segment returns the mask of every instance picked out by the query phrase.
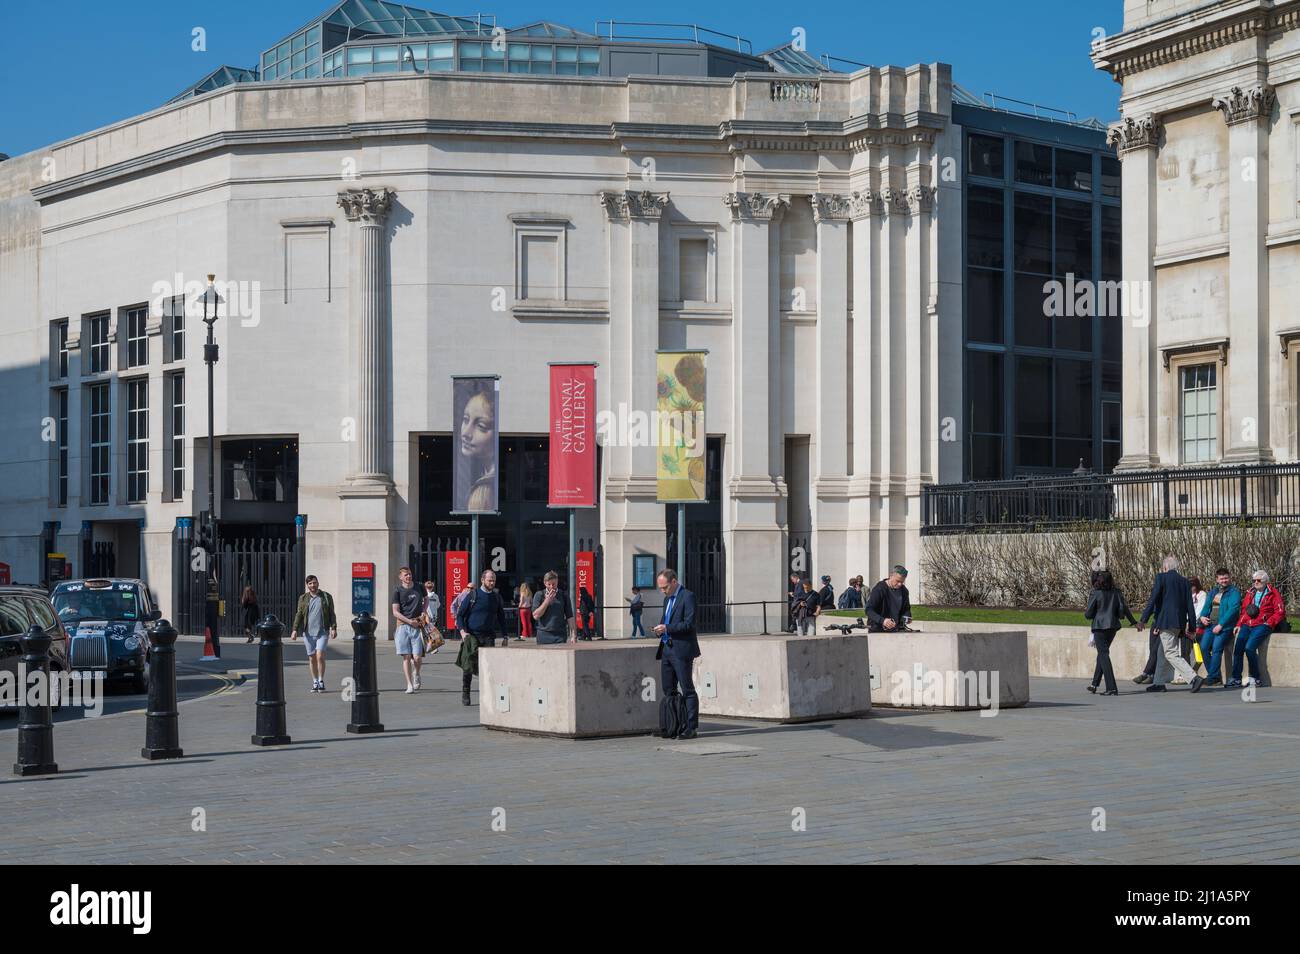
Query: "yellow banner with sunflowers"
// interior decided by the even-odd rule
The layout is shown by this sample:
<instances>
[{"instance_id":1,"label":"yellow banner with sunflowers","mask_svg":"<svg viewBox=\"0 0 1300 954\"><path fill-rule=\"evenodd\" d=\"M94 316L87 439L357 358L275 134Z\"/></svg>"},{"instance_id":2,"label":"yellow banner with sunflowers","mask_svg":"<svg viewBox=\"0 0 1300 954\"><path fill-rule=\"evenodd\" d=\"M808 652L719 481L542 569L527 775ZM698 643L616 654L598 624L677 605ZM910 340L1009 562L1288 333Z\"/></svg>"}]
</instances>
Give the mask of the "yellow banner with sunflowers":
<instances>
[{"instance_id":1,"label":"yellow banner with sunflowers","mask_svg":"<svg viewBox=\"0 0 1300 954\"><path fill-rule=\"evenodd\" d=\"M706 461L705 402L706 386L705 351L666 351L657 353L657 397L656 410L657 460L657 498L659 502L702 502L706 500Z\"/></svg>"}]
</instances>

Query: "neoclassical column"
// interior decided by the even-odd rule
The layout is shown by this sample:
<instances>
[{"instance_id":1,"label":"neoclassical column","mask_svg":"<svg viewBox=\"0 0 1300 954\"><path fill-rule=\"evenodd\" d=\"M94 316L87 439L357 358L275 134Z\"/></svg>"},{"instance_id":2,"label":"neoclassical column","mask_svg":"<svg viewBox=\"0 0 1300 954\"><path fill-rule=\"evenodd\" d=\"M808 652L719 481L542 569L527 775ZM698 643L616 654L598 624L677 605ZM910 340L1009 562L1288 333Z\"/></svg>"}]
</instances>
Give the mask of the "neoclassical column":
<instances>
[{"instance_id":1,"label":"neoclassical column","mask_svg":"<svg viewBox=\"0 0 1300 954\"><path fill-rule=\"evenodd\" d=\"M611 410L618 421L631 421L630 414L649 414L656 409L656 352L659 346L659 223L670 199L669 193L644 191L602 191L596 196L607 218L610 320L608 366L608 398L602 398L601 407ZM633 578L632 556L636 553L653 553L670 562L676 557L667 553L664 510L657 500L655 446L650 432L650 442L614 442L604 448L603 534L605 549L604 578L616 590ZM610 612L604 620L609 635L624 635L628 620L625 613Z\"/></svg>"},{"instance_id":2,"label":"neoclassical column","mask_svg":"<svg viewBox=\"0 0 1300 954\"><path fill-rule=\"evenodd\" d=\"M1156 230L1156 163L1162 125L1158 116L1150 115L1138 118L1128 117L1108 131L1107 143L1118 148L1122 171L1122 223L1123 229L1122 278L1127 288L1145 290L1137 295L1129 294L1130 306L1124 316L1122 335L1124 415L1122 456L1115 469L1147 469L1159 465L1156 449L1157 422L1155 340L1155 277L1153 264ZM1135 314L1134 302L1144 305L1141 315Z\"/></svg>"},{"instance_id":3,"label":"neoclassical column","mask_svg":"<svg viewBox=\"0 0 1300 954\"><path fill-rule=\"evenodd\" d=\"M849 196L849 209L852 222L853 291L851 363L850 368L852 419L851 448L852 476L848 482L850 531L847 536L846 559L849 573L869 575L869 584L880 578L876 570L873 541L877 539L880 515L873 469L882 432L888 425L877 418L875 393L878 377L888 372L888 363L881 364L876 345L879 323L876 316L877 282L875 278L876 233L881 217L879 195L868 189L854 192Z\"/></svg>"},{"instance_id":4,"label":"neoclassical column","mask_svg":"<svg viewBox=\"0 0 1300 954\"><path fill-rule=\"evenodd\" d=\"M1267 84L1244 89L1237 86L1213 101L1228 125L1229 166L1228 185L1229 210L1228 317L1231 368L1218 387L1226 399L1221 403L1224 462L1247 464L1271 461L1269 387L1270 379L1268 251L1265 242L1268 220L1268 150L1269 122L1277 94Z\"/></svg>"},{"instance_id":5,"label":"neoclassical column","mask_svg":"<svg viewBox=\"0 0 1300 954\"><path fill-rule=\"evenodd\" d=\"M338 203L348 219L359 227L353 241L355 273L358 283L352 301L358 334L356 355L358 387L356 413L356 437L357 453L349 484L358 489L368 487L385 494L392 490L392 477L389 471L389 454L386 442L387 403L386 398L389 307L385 236L386 222L396 195L394 189L347 189L338 194Z\"/></svg>"},{"instance_id":6,"label":"neoclassical column","mask_svg":"<svg viewBox=\"0 0 1300 954\"><path fill-rule=\"evenodd\" d=\"M807 197L813 211L817 256L816 382L814 455L812 499L814 512L812 542L818 574L829 573L841 588L847 578L848 486L848 413L847 402L849 377L848 270L848 238L851 203L848 196L830 193L815 193Z\"/></svg>"}]
</instances>

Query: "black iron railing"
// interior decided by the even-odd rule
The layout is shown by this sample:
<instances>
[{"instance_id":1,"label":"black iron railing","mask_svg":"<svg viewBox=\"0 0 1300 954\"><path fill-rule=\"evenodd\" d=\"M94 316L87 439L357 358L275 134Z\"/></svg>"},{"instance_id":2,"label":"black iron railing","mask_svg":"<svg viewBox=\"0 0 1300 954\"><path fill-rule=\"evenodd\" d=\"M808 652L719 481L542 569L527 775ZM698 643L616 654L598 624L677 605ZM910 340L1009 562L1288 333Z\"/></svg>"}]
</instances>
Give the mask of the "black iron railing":
<instances>
[{"instance_id":1,"label":"black iron railing","mask_svg":"<svg viewBox=\"0 0 1300 954\"><path fill-rule=\"evenodd\" d=\"M1300 463L1230 467L1181 468L1151 471L1129 471L1109 474L928 485L922 488L922 535L947 534L993 529L1006 532L1050 530L1084 522L1107 522L1119 526L1158 522L1191 523L1250 520L1266 522L1300 522Z\"/></svg>"}]
</instances>

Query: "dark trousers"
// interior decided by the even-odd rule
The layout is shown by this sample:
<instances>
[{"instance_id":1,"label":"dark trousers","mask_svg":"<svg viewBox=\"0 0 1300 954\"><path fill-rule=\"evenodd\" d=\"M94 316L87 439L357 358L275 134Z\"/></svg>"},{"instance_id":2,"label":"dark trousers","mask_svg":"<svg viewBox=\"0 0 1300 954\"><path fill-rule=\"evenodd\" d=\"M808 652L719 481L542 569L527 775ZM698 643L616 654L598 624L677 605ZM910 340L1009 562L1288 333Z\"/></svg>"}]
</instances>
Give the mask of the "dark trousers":
<instances>
[{"instance_id":1,"label":"dark trousers","mask_svg":"<svg viewBox=\"0 0 1300 954\"><path fill-rule=\"evenodd\" d=\"M474 634L479 644L480 648L490 648L496 646L496 636L488 634ZM464 670L462 677L462 688L465 693L470 691L473 674L471 670Z\"/></svg>"},{"instance_id":2,"label":"dark trousers","mask_svg":"<svg viewBox=\"0 0 1300 954\"><path fill-rule=\"evenodd\" d=\"M661 662L661 681L663 692L669 694L680 686L687 713L686 731L698 730L699 702L698 697L693 681L693 657L687 656L671 647L664 646Z\"/></svg>"},{"instance_id":3,"label":"dark trousers","mask_svg":"<svg viewBox=\"0 0 1300 954\"><path fill-rule=\"evenodd\" d=\"M1115 628L1106 630L1094 630L1093 634L1097 656L1096 664L1092 680L1092 686L1098 686L1104 678L1106 691L1117 691L1117 686L1110 656L1110 648L1116 633Z\"/></svg>"},{"instance_id":4,"label":"dark trousers","mask_svg":"<svg viewBox=\"0 0 1300 954\"><path fill-rule=\"evenodd\" d=\"M1154 677L1158 660L1163 654L1163 650L1159 636L1159 632L1157 628L1153 626L1149 631L1149 655L1145 667L1143 671L1147 676Z\"/></svg>"}]
</instances>

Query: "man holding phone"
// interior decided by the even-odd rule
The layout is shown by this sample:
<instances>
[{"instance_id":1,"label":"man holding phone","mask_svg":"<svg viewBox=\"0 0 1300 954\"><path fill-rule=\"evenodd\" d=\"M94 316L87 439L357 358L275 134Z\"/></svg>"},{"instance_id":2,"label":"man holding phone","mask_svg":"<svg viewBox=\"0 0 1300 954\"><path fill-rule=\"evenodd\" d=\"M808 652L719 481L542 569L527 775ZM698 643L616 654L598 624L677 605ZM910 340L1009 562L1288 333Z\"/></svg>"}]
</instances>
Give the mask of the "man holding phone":
<instances>
[{"instance_id":1,"label":"man holding phone","mask_svg":"<svg viewBox=\"0 0 1300 954\"><path fill-rule=\"evenodd\" d=\"M532 596L532 615L536 623L536 637L538 645L551 645L575 641L577 635L571 633L571 625L574 615L572 606L566 594L562 593L558 588L559 578L558 573L552 570L543 575L544 589Z\"/></svg>"},{"instance_id":2,"label":"man holding phone","mask_svg":"<svg viewBox=\"0 0 1300 954\"><path fill-rule=\"evenodd\" d=\"M892 632L905 630L911 618L910 595L904 583L908 572L903 565L895 565L886 579L878 582L873 588L866 601L865 610L869 632Z\"/></svg>"}]
</instances>

